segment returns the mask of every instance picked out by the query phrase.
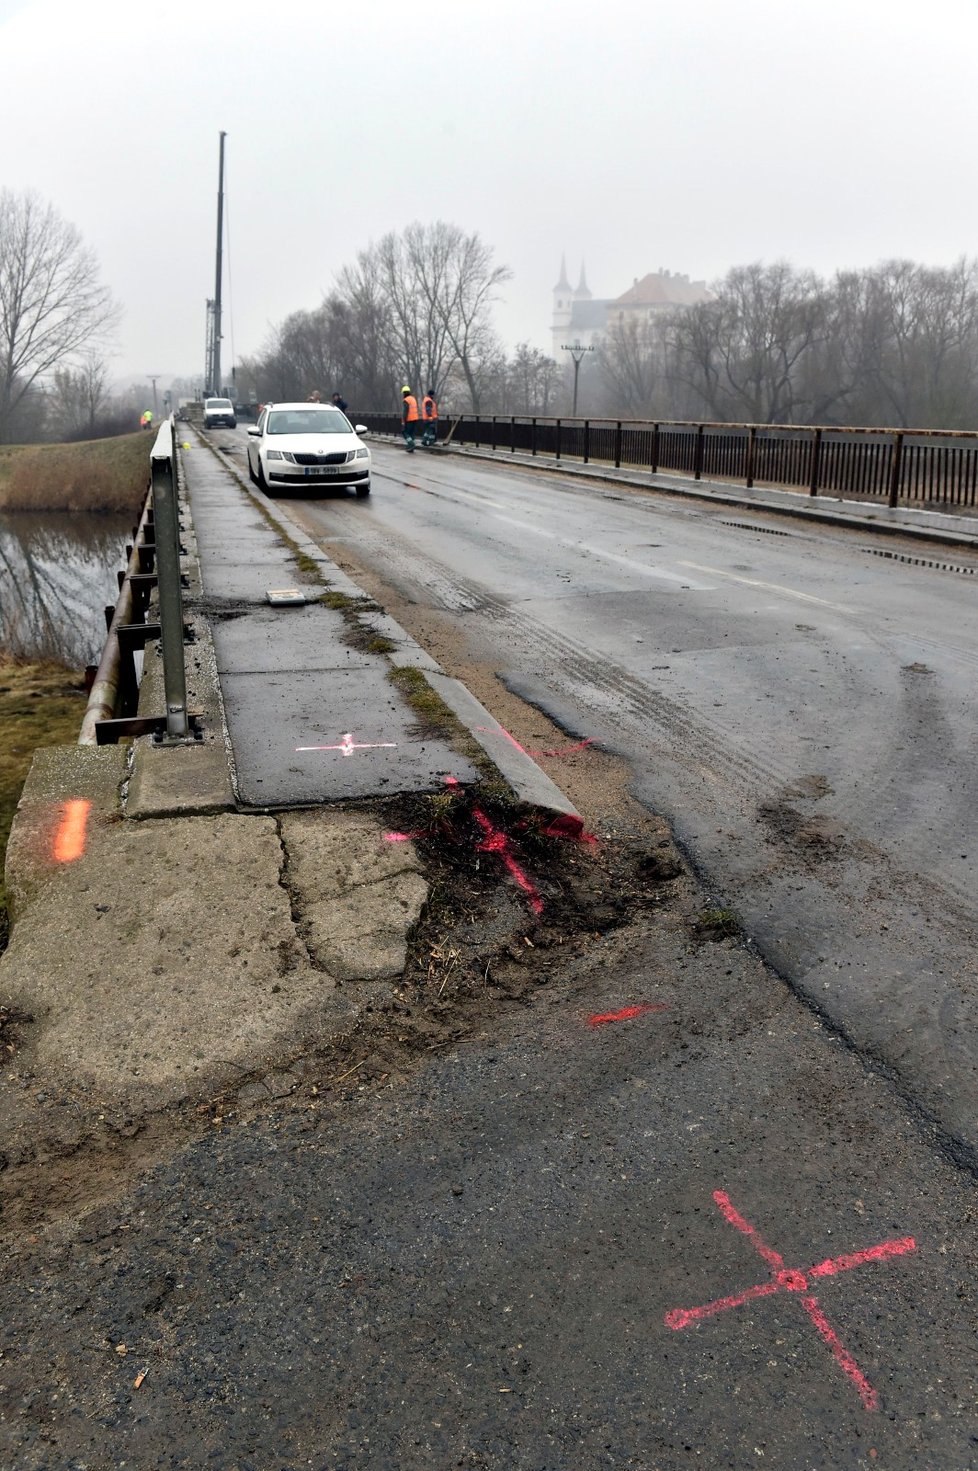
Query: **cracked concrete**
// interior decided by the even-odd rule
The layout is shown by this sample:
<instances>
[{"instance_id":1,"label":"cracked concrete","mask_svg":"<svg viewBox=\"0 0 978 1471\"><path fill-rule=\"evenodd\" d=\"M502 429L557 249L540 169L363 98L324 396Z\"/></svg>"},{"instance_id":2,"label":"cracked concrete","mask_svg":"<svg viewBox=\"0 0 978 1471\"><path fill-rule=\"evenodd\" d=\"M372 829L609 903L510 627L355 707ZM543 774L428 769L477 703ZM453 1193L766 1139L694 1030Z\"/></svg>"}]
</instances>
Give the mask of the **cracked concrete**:
<instances>
[{"instance_id":1,"label":"cracked concrete","mask_svg":"<svg viewBox=\"0 0 978 1471\"><path fill-rule=\"evenodd\" d=\"M300 929L312 959L339 980L373 980L399 976L405 964L408 934L420 915L429 891L411 842L388 842L371 814L316 811L290 813L281 818L282 835L288 857L286 878L298 906Z\"/></svg>"},{"instance_id":2,"label":"cracked concrete","mask_svg":"<svg viewBox=\"0 0 978 1471\"><path fill-rule=\"evenodd\" d=\"M382 824L372 813L324 809L282 817L225 813L127 821L117 793L125 769L119 753L73 756L73 788L90 802L83 854L70 863L54 861L54 838L64 805L65 760L54 753L35 763L19 807L12 867L17 876L17 921L0 972L4 1002L31 1017L17 1061L2 1076L6 1090L59 1087L75 1097L95 1096L101 1106L136 1113L206 1096L246 1073L276 1066L279 1060L352 1026L358 1014L358 990L346 983L400 977L409 935L428 893L412 844L385 844Z\"/></svg>"}]
</instances>

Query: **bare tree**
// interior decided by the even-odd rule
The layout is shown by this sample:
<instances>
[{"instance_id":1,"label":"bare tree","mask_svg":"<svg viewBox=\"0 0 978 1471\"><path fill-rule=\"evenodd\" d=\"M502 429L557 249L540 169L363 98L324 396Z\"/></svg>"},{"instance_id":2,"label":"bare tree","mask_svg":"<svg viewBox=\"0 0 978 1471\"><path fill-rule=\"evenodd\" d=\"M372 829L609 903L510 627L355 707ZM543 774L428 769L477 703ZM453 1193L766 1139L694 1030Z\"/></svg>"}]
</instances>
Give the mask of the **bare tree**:
<instances>
[{"instance_id":1,"label":"bare tree","mask_svg":"<svg viewBox=\"0 0 978 1471\"><path fill-rule=\"evenodd\" d=\"M416 262L432 262L432 269L420 275L428 314L439 322L465 380L473 413L479 413L482 385L492 380L500 350L491 323L491 309L498 287L512 276L509 267L493 264L491 247L485 244L477 233L466 235L459 227L440 221L429 227L412 226L404 233L408 248Z\"/></svg>"},{"instance_id":2,"label":"bare tree","mask_svg":"<svg viewBox=\"0 0 978 1471\"><path fill-rule=\"evenodd\" d=\"M811 413L802 391L803 366L828 333L828 313L825 286L813 273L800 271L783 261L768 265L758 262L733 269L715 289L714 300L693 307L673 317L671 328L674 374L701 395L705 409L716 419L768 423L805 422Z\"/></svg>"},{"instance_id":3,"label":"bare tree","mask_svg":"<svg viewBox=\"0 0 978 1471\"><path fill-rule=\"evenodd\" d=\"M62 367L55 368L49 398L49 423L58 439L67 441L77 439L96 437L100 416L108 400L107 365L101 357L92 354L78 368Z\"/></svg>"},{"instance_id":4,"label":"bare tree","mask_svg":"<svg viewBox=\"0 0 978 1471\"><path fill-rule=\"evenodd\" d=\"M546 416L550 414L553 399L561 380L561 372L556 362L537 348L531 348L528 342L518 344L506 369L506 407L519 414Z\"/></svg>"},{"instance_id":5,"label":"bare tree","mask_svg":"<svg viewBox=\"0 0 978 1471\"><path fill-rule=\"evenodd\" d=\"M597 365L603 381L606 399L615 414L641 418L668 413L665 378L668 321L658 317L650 321L627 320L614 323L598 344Z\"/></svg>"},{"instance_id":6,"label":"bare tree","mask_svg":"<svg viewBox=\"0 0 978 1471\"><path fill-rule=\"evenodd\" d=\"M56 367L70 361L75 353L102 337L115 325L118 314L107 288L100 284L95 256L83 243L78 230L32 193L17 194L7 189L0 191L0 443L6 439L12 416L25 394Z\"/></svg>"}]
</instances>

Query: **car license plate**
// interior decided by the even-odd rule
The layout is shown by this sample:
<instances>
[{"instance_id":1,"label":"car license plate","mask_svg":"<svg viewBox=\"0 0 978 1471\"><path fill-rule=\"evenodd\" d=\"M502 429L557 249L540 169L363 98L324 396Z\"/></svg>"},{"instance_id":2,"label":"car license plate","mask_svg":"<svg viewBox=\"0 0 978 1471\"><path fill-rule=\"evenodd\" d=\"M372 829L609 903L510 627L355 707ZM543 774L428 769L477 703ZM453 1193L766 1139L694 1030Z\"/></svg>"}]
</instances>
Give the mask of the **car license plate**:
<instances>
[{"instance_id":1,"label":"car license plate","mask_svg":"<svg viewBox=\"0 0 978 1471\"><path fill-rule=\"evenodd\" d=\"M315 466L313 467L304 467L304 474L307 476L324 476L333 475L340 473L341 467L331 466Z\"/></svg>"}]
</instances>

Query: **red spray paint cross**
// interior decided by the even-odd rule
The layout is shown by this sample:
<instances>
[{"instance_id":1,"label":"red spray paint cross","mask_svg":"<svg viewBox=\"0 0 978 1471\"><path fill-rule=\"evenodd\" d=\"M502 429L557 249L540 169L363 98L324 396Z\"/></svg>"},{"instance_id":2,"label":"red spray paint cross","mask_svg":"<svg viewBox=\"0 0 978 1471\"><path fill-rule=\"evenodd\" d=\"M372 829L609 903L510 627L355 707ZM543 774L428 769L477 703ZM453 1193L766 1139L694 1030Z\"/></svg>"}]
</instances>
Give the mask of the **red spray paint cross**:
<instances>
[{"instance_id":1,"label":"red spray paint cross","mask_svg":"<svg viewBox=\"0 0 978 1471\"><path fill-rule=\"evenodd\" d=\"M751 1300L784 1292L797 1294L800 1305L833 1355L838 1365L854 1384L866 1409L875 1410L878 1406L878 1396L834 1331L810 1288L812 1279L835 1276L859 1266L908 1253L917 1248L913 1237L889 1240L866 1249L826 1260L804 1269L786 1269L781 1255L765 1243L753 1226L740 1215L724 1191L713 1191L713 1198L727 1221L747 1237L772 1272L770 1280L753 1286L737 1294L717 1299L704 1305L687 1309L677 1308L666 1313L664 1322L669 1327L677 1331L706 1318L737 1307Z\"/></svg>"}]
</instances>

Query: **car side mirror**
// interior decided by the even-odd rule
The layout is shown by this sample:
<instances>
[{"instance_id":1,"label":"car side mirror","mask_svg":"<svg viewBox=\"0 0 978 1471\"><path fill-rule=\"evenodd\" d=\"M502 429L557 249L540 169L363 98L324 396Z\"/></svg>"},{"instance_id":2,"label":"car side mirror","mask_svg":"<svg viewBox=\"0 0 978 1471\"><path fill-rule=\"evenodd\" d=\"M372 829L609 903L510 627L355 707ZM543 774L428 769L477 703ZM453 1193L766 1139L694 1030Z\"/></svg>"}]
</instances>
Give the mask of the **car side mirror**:
<instances>
[{"instance_id":1,"label":"car side mirror","mask_svg":"<svg viewBox=\"0 0 978 1471\"><path fill-rule=\"evenodd\" d=\"M354 426L354 431L360 436L369 432L367 426L359 424Z\"/></svg>"},{"instance_id":2,"label":"car side mirror","mask_svg":"<svg viewBox=\"0 0 978 1471\"><path fill-rule=\"evenodd\" d=\"M253 436L257 437L260 436L261 430L256 426L249 426L247 429L247 433L249 436Z\"/></svg>"}]
</instances>

